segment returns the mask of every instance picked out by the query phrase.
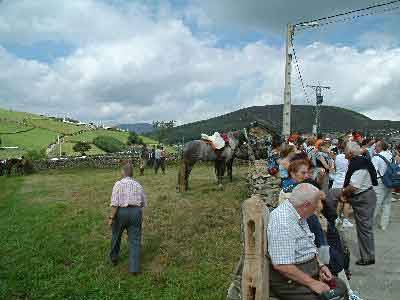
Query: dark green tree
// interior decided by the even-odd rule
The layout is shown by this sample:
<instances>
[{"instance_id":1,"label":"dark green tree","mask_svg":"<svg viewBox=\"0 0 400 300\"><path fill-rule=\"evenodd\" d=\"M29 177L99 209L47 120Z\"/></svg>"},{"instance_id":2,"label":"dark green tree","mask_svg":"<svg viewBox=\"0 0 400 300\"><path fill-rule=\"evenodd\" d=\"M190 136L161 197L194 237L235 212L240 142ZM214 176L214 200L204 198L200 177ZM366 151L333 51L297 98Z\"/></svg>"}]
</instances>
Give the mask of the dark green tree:
<instances>
[{"instance_id":1,"label":"dark green tree","mask_svg":"<svg viewBox=\"0 0 400 300\"><path fill-rule=\"evenodd\" d=\"M156 134L158 142L160 143L164 141L167 135L168 131L174 127L175 127L176 120L171 120L169 121L153 121L153 127L156 131Z\"/></svg>"},{"instance_id":2,"label":"dark green tree","mask_svg":"<svg viewBox=\"0 0 400 300\"><path fill-rule=\"evenodd\" d=\"M142 144L143 142L142 138L135 132L133 131L132 130L129 134L127 144L129 145L133 145Z\"/></svg>"},{"instance_id":3,"label":"dark green tree","mask_svg":"<svg viewBox=\"0 0 400 300\"><path fill-rule=\"evenodd\" d=\"M76 152L80 152L82 156L85 156L85 152L91 149L91 145L90 144L86 142L80 142L82 141L78 142L73 146L73 150Z\"/></svg>"}]
</instances>

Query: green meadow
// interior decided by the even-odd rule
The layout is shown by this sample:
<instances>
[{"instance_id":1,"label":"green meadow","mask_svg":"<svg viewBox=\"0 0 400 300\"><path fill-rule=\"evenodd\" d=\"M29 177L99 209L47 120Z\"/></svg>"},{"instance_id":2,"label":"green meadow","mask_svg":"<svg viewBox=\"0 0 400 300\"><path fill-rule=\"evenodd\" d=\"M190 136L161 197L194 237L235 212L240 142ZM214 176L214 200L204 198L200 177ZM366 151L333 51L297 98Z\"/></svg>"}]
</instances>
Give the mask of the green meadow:
<instances>
[{"instance_id":1,"label":"green meadow","mask_svg":"<svg viewBox=\"0 0 400 300\"><path fill-rule=\"evenodd\" d=\"M186 299L225 299L232 272L240 254L240 203L247 197L246 167L239 167L234 170L234 183L226 183L223 191L217 190L212 166L199 165L194 168L189 192L177 193L175 189L177 174L177 167L168 168L165 176L154 176L152 170L147 169L145 176L136 178L144 187L148 195L149 206L144 212L142 255L142 276L132 277L127 271L127 242L124 234L120 263L114 267L107 261L110 242L110 228L106 223L109 212L110 195L113 184L119 177L119 171L111 169L101 170L86 169L80 170L47 171L24 177L0 177L0 231L2 235L0 246L0 299Z\"/></svg>"}]
</instances>

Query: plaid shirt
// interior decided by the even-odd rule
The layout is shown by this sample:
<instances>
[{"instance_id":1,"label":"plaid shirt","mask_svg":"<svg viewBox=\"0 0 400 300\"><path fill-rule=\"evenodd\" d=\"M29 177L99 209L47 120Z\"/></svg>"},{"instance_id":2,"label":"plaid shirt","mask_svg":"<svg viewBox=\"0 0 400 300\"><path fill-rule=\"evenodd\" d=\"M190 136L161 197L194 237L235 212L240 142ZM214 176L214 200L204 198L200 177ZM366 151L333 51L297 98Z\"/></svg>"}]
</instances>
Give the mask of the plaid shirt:
<instances>
[{"instance_id":1,"label":"plaid shirt","mask_svg":"<svg viewBox=\"0 0 400 300\"><path fill-rule=\"evenodd\" d=\"M306 220L301 218L291 203L287 199L271 213L267 232L268 244L268 250L271 260L274 265L278 265L299 264L310 260L317 255L317 249L314 243L315 236L310 230Z\"/></svg>"},{"instance_id":2,"label":"plaid shirt","mask_svg":"<svg viewBox=\"0 0 400 300\"><path fill-rule=\"evenodd\" d=\"M141 185L130 177L126 177L116 182L113 188L111 199L111 206L120 207L134 206L147 207L147 198Z\"/></svg>"}]
</instances>

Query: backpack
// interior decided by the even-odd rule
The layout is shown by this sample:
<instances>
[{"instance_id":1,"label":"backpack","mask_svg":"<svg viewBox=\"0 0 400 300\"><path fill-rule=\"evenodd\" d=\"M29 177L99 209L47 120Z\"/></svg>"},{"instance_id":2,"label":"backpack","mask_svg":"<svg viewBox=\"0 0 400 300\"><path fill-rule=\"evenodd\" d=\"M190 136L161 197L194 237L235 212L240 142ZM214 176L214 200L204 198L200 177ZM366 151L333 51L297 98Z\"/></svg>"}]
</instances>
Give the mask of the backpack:
<instances>
[{"instance_id":1,"label":"backpack","mask_svg":"<svg viewBox=\"0 0 400 300\"><path fill-rule=\"evenodd\" d=\"M383 177L381 177L384 185L388 188L400 188L400 166L392 162L390 162L383 156L378 154L375 156L377 156L384 160L387 166L387 170L386 170L385 174L378 174Z\"/></svg>"}]
</instances>

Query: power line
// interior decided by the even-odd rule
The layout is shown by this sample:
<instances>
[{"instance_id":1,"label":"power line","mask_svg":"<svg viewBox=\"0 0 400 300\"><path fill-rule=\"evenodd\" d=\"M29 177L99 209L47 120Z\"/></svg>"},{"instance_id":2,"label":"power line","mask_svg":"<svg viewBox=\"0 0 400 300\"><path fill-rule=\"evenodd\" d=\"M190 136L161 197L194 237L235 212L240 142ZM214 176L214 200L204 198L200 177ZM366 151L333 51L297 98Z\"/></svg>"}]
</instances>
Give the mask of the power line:
<instances>
[{"instance_id":1,"label":"power line","mask_svg":"<svg viewBox=\"0 0 400 300\"><path fill-rule=\"evenodd\" d=\"M298 77L302 87L302 89L305 95L306 101L309 104L311 104L311 102L307 93L303 78L296 52L293 41L294 40L292 36L292 50L295 63L295 65L298 75Z\"/></svg>"},{"instance_id":2,"label":"power line","mask_svg":"<svg viewBox=\"0 0 400 300\"><path fill-rule=\"evenodd\" d=\"M400 3L400 0L395 0L393 1L387 2L369 6L364 8L358 9L353 10L342 13L336 14L331 16L325 17L320 18L304 22L301 22L293 25L296 27L299 26L307 26L310 24L315 23L319 23L320 21L327 20L339 17L348 15L365 11L373 9L390 5L397 3Z\"/></svg>"},{"instance_id":3,"label":"power line","mask_svg":"<svg viewBox=\"0 0 400 300\"><path fill-rule=\"evenodd\" d=\"M311 26L301 26L300 28L296 28L297 31L301 31L305 30L318 28L324 26L336 23L352 21L362 17L375 15L383 13L386 13L394 11L398 9L400 9L400 6L396 6L390 8L378 11L357 15L350 17L337 20L333 20L323 23L314 24Z\"/></svg>"},{"instance_id":4,"label":"power line","mask_svg":"<svg viewBox=\"0 0 400 300\"><path fill-rule=\"evenodd\" d=\"M295 65L300 83L307 102L309 105L311 102L304 83L304 77L301 70L299 61L296 53L296 49L294 45L294 41L295 31L305 30L306 29L320 27L331 24L340 22L344 22L354 20L366 16L377 15L375 14L390 12L400 8L400 6L396 6L381 10L365 13L359 14L346 18L342 18L336 21L335 18L346 16L353 14L367 11L373 9L379 8L397 3L400 3L400 0L396 0L388 2L369 6L364 8L353 10L346 12L326 17L320 18L305 22L298 23L293 26L294 28L291 38L292 42L292 49ZM323 23L319 22L324 20L331 20Z\"/></svg>"}]
</instances>

